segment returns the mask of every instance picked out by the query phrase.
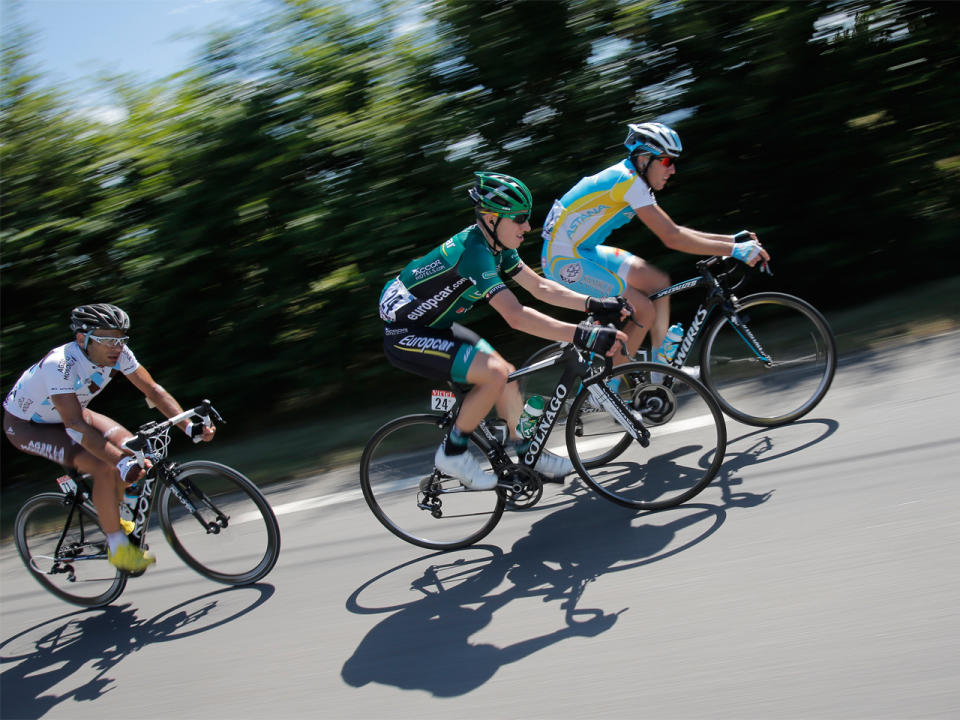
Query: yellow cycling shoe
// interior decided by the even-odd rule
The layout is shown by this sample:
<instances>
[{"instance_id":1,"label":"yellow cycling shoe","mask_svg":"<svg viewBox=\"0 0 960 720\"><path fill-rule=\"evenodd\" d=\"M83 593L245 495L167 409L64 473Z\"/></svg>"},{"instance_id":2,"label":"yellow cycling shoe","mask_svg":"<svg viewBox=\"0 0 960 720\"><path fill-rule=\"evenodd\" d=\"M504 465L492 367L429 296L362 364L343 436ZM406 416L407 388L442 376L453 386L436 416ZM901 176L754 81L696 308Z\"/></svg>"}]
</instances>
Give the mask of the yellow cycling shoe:
<instances>
[{"instance_id":1,"label":"yellow cycling shoe","mask_svg":"<svg viewBox=\"0 0 960 720\"><path fill-rule=\"evenodd\" d=\"M124 571L133 573L142 572L156 562L156 558L150 553L142 550L131 544L127 543L116 548L114 552L108 551L108 558L110 563L117 568Z\"/></svg>"},{"instance_id":2,"label":"yellow cycling shoe","mask_svg":"<svg viewBox=\"0 0 960 720\"><path fill-rule=\"evenodd\" d=\"M125 535L130 535L135 528L135 524L132 520L127 520L120 518L120 524L122 529Z\"/></svg>"}]
</instances>

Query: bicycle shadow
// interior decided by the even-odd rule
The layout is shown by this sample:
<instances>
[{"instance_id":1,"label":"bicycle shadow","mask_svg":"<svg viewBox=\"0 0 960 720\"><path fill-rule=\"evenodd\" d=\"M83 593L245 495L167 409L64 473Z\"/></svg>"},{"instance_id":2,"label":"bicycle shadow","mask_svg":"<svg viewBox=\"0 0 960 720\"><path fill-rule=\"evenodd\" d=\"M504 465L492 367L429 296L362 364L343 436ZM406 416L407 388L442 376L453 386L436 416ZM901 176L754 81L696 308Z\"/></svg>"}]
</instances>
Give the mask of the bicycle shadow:
<instances>
[{"instance_id":1,"label":"bicycle shadow","mask_svg":"<svg viewBox=\"0 0 960 720\"><path fill-rule=\"evenodd\" d=\"M130 655L153 643L175 640L219 627L247 614L266 602L274 594L274 587L268 583L216 590L177 604L145 620L138 617L136 610L129 604L108 606L97 610L78 610L31 627L0 643L0 665L12 665L0 673L0 717L30 720L44 716L59 704L72 700L78 702L97 700L110 691L114 680L106 674ZM225 594L245 591L254 589L259 595L240 608L222 616L218 611ZM53 689L72 680L73 688L57 692ZM93 671L93 678L85 679Z\"/></svg>"},{"instance_id":2,"label":"bicycle shadow","mask_svg":"<svg viewBox=\"0 0 960 720\"><path fill-rule=\"evenodd\" d=\"M714 480L713 484L725 488L728 494L724 495L725 502L734 497L729 492L733 485L742 484L743 480L737 475L748 467L771 462L799 453L823 442L835 434L840 426L838 421L831 419L813 419L805 418L780 427L755 429L728 440L725 458L718 473L718 480Z\"/></svg>"},{"instance_id":3,"label":"bicycle shadow","mask_svg":"<svg viewBox=\"0 0 960 720\"><path fill-rule=\"evenodd\" d=\"M756 507L770 496L742 493L736 500L721 504L690 504L657 513L641 514L614 506L592 493L585 493L533 523L529 532L505 552L487 544L447 553L432 553L388 570L360 586L347 600L348 612L390 614L369 631L342 667L341 676L347 684L357 688L373 682L408 690L423 690L437 697L461 696L483 685L501 669L569 638L594 637L610 630L628 607L612 610L579 606L589 584L604 576L658 562L701 543L721 527L730 509ZM556 629L501 646L472 637L489 626L500 609L530 598L539 598L544 605L555 604L562 613L562 620L547 619ZM361 602L364 595L373 598L400 593L401 601L370 608ZM539 616L533 626L543 627L544 618Z\"/></svg>"}]
</instances>

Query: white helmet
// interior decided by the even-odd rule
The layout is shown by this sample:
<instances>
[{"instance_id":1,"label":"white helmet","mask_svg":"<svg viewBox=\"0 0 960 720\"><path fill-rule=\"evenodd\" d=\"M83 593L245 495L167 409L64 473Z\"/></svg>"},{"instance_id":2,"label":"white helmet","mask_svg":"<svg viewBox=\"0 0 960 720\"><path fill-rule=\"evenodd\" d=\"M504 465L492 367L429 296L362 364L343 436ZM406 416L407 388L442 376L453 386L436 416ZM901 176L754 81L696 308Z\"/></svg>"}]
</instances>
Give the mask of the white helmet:
<instances>
[{"instance_id":1,"label":"white helmet","mask_svg":"<svg viewBox=\"0 0 960 720\"><path fill-rule=\"evenodd\" d=\"M678 134L668 126L660 123L628 124L628 135L624 143L631 155L636 152L651 154L658 157L664 155L675 158L682 152L682 144Z\"/></svg>"}]
</instances>

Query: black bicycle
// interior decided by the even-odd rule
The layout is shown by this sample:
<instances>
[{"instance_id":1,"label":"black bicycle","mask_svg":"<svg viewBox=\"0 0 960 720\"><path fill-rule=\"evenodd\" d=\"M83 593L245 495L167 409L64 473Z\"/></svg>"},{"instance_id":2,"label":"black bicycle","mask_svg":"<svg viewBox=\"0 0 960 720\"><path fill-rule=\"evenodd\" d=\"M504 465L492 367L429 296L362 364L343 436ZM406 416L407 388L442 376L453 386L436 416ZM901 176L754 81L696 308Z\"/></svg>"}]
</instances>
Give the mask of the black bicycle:
<instances>
[{"instance_id":1,"label":"black bicycle","mask_svg":"<svg viewBox=\"0 0 960 720\"><path fill-rule=\"evenodd\" d=\"M836 340L824 316L808 302L792 295L776 292L760 292L740 298L735 294L746 283L748 266L730 258L712 257L695 263L700 277L675 284L649 296L653 300L696 289L705 290L705 296L692 318L671 364L675 369L683 367L696 340L703 335L700 351L700 377L716 398L724 412L736 421L755 426L775 426L790 423L809 413L825 396L832 382L837 366ZM560 355L562 343L554 343L538 350L527 361L527 365ZM524 392L536 393L543 387L528 383ZM671 381L665 376L663 383L668 386Z\"/></svg>"},{"instance_id":2,"label":"black bicycle","mask_svg":"<svg viewBox=\"0 0 960 720\"><path fill-rule=\"evenodd\" d=\"M277 519L265 497L248 478L227 466L207 461L174 462L167 458L171 428L185 419L224 422L206 399L199 406L162 422L147 422L123 445L135 454L142 468L148 458L153 465L139 481L142 489L133 515L134 529L129 535L130 542L147 550L146 535L155 495L164 536L175 552L187 565L209 579L230 585L246 585L264 578L276 564L280 548L280 534ZM88 476L74 470L58 479L61 492L43 493L27 499L15 519L15 540L20 556L33 577L48 591L68 602L87 607L102 607L120 597L128 578L143 574L122 572L110 564L107 557L107 541L94 508Z\"/></svg>"},{"instance_id":3,"label":"black bicycle","mask_svg":"<svg viewBox=\"0 0 960 720\"><path fill-rule=\"evenodd\" d=\"M544 478L533 469L544 448L569 457L581 478L605 499L638 510L659 510L678 505L699 493L711 482L723 460L726 443L725 423L717 402L702 383L677 369L644 362L628 362L613 368L611 360L595 368L587 355L568 345L552 357L511 373L510 381L557 366L563 373L546 400L545 410L534 429L528 451L515 460L504 447L508 431L504 420L486 418L471 435L469 449L498 480L495 490L473 491L434 468L434 455L443 437L456 418L457 404L464 388L452 384L453 391L433 390L435 412L409 415L390 421L377 430L365 448L360 463L361 488L371 511L386 528L407 542L430 549L456 549L479 541L496 526L506 508L523 509L534 506L542 497ZM570 418L562 441L551 436L561 416ZM659 371L672 380L671 387L649 383L650 373Z\"/></svg>"}]
</instances>

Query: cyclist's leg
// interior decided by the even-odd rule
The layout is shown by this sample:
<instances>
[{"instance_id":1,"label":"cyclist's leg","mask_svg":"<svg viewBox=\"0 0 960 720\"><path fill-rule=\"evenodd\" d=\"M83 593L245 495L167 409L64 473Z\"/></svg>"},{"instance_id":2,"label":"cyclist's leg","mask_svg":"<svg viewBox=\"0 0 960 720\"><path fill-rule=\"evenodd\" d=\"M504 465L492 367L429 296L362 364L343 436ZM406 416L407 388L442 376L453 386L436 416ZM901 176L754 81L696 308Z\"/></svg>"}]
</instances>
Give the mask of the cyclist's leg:
<instances>
[{"instance_id":1,"label":"cyclist's leg","mask_svg":"<svg viewBox=\"0 0 960 720\"><path fill-rule=\"evenodd\" d=\"M104 437L106 441L122 450L122 443L135 435L118 422L109 417L86 408L82 411L84 421L98 430ZM125 483L116 481L114 485L117 506L123 501ZM117 473L117 481L119 481L119 473ZM98 513L103 513L98 507Z\"/></svg>"},{"instance_id":2,"label":"cyclist's leg","mask_svg":"<svg viewBox=\"0 0 960 720\"><path fill-rule=\"evenodd\" d=\"M509 421L513 421L512 414L517 415L514 423L519 420L521 410L516 408L520 401L520 395L516 382L507 383L507 377L515 368L488 345L477 347L466 373L466 382L473 386L464 398L455 424L462 433L468 434L476 428L492 407L497 406L499 412Z\"/></svg>"},{"instance_id":3,"label":"cyclist's leg","mask_svg":"<svg viewBox=\"0 0 960 720\"><path fill-rule=\"evenodd\" d=\"M638 257L631 255L621 270L626 282L633 292L643 296L646 300L645 305L654 310L648 326L651 346L654 350L660 346L666 334L669 323L670 308L669 303L669 297L663 297L652 304L646 296L670 286L670 279L667 274Z\"/></svg>"},{"instance_id":4,"label":"cyclist's leg","mask_svg":"<svg viewBox=\"0 0 960 720\"><path fill-rule=\"evenodd\" d=\"M649 293L655 291L636 286L638 273L646 275L643 279L654 285L655 275L649 271L654 269L641 259L623 249L600 245L594 249L593 261L598 265L619 278L623 286L621 293L633 306L635 323L629 323L624 329L628 337L628 352L634 356L650 329L658 326L659 314L655 305L648 298ZM628 359L618 354L614 359L614 365L620 365ZM663 280L668 280L664 274L654 271L661 275Z\"/></svg>"},{"instance_id":5,"label":"cyclist's leg","mask_svg":"<svg viewBox=\"0 0 960 720\"><path fill-rule=\"evenodd\" d=\"M480 463L468 453L468 438L500 397L512 367L493 351L492 347L476 333L455 323L449 328L429 328L385 326L384 349L388 359L394 366L424 377L451 380L457 383L474 385L463 398L455 422L437 450L436 458L437 468L446 474L457 478L470 489L490 489L496 486L496 477L486 473Z\"/></svg>"},{"instance_id":6,"label":"cyclist's leg","mask_svg":"<svg viewBox=\"0 0 960 720\"><path fill-rule=\"evenodd\" d=\"M117 494L119 474L115 467L93 456L80 445L78 438L60 423L34 423L14 417L9 413L4 413L4 431L10 441L21 451L51 460L64 468L74 468L93 477L94 483L92 500L97 511L102 528L107 534L121 530Z\"/></svg>"},{"instance_id":7,"label":"cyclist's leg","mask_svg":"<svg viewBox=\"0 0 960 720\"><path fill-rule=\"evenodd\" d=\"M76 455L72 466L93 478L92 500L100 521L101 527L108 537L113 533L121 532L119 504L122 500L122 485L120 481L119 472L113 465L95 456L85 449L81 449Z\"/></svg>"}]
</instances>

